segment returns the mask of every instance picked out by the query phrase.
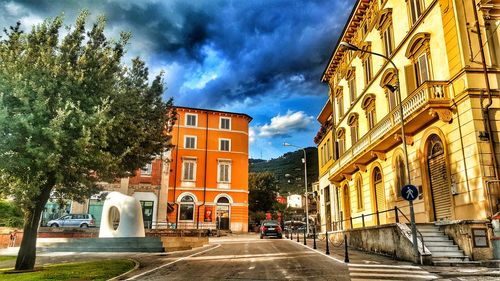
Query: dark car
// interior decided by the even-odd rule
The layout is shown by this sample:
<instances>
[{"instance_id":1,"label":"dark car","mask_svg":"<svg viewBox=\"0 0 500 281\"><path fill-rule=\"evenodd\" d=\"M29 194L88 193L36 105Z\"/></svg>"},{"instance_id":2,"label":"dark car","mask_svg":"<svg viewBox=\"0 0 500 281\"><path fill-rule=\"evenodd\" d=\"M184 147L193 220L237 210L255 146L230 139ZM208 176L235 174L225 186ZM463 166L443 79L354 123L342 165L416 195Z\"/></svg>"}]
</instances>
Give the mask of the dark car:
<instances>
[{"instance_id":1,"label":"dark car","mask_svg":"<svg viewBox=\"0 0 500 281\"><path fill-rule=\"evenodd\" d=\"M271 220L267 220L262 222L260 229L260 238L262 239L265 237L276 237L280 239L282 238L282 230L279 223L277 221Z\"/></svg>"}]
</instances>

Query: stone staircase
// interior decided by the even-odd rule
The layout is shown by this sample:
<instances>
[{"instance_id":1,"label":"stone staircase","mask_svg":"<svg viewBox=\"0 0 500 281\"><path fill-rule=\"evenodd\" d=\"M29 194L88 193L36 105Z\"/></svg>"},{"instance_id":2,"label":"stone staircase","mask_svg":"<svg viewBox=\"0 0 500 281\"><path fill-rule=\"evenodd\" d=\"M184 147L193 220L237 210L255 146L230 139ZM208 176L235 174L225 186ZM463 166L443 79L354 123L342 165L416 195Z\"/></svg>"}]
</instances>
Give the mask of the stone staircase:
<instances>
[{"instance_id":1,"label":"stone staircase","mask_svg":"<svg viewBox=\"0 0 500 281\"><path fill-rule=\"evenodd\" d=\"M41 238L37 239L37 251L56 252L164 252L163 243L159 237L129 237L125 238Z\"/></svg>"},{"instance_id":2,"label":"stone staircase","mask_svg":"<svg viewBox=\"0 0 500 281\"><path fill-rule=\"evenodd\" d=\"M454 243L444 232L439 229L439 227L433 224L417 224L417 228L422 234L425 245L432 255L432 263L437 266L456 266L475 265L479 263L477 262L470 261L470 258L456 245Z\"/></svg>"}]
</instances>

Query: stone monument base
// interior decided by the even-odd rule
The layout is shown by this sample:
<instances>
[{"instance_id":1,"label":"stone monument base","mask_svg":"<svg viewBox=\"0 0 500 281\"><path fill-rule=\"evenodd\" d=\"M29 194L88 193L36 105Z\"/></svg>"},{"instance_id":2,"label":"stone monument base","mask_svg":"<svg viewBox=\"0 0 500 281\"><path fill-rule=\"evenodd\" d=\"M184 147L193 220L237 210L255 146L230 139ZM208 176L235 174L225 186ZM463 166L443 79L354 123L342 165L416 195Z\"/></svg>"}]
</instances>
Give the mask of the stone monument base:
<instances>
[{"instance_id":1,"label":"stone monument base","mask_svg":"<svg viewBox=\"0 0 500 281\"><path fill-rule=\"evenodd\" d=\"M37 251L58 252L163 252L165 251L160 237L115 237L111 238L39 238L37 242Z\"/></svg>"}]
</instances>

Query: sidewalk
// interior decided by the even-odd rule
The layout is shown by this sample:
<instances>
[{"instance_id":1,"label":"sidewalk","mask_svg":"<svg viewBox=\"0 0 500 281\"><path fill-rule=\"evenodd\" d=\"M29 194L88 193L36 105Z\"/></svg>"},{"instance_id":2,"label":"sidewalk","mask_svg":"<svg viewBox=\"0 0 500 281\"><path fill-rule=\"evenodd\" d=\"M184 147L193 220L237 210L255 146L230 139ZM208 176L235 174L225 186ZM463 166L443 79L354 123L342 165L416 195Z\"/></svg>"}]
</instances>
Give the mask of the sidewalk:
<instances>
[{"instance_id":1,"label":"sidewalk","mask_svg":"<svg viewBox=\"0 0 500 281\"><path fill-rule=\"evenodd\" d=\"M440 276L443 278L467 277L466 280L500 280L500 268L476 267L453 267L431 266L427 266L417 265L429 272ZM396 260L387 256L366 252L359 250L348 248L348 256L350 264L395 265L414 265L413 263L405 261ZM330 241L329 246L330 256L345 262L345 247L344 243L335 245ZM316 249L325 254L326 248L326 239L323 238L322 240L316 239ZM307 238L307 247L312 249L314 242L312 238ZM303 235L301 235L298 243L304 245ZM296 242L298 240L294 234L292 241ZM457 281L461 279L453 279ZM283 239L288 239L284 237Z\"/></svg>"}]
</instances>

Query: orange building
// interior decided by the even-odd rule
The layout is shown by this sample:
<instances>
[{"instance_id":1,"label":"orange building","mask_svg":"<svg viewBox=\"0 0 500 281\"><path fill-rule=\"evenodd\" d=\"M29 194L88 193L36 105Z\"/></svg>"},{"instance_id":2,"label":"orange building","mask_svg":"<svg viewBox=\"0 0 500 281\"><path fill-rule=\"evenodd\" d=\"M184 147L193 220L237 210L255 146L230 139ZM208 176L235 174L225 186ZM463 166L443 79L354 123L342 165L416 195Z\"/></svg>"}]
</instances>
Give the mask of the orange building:
<instances>
[{"instance_id":1,"label":"orange building","mask_svg":"<svg viewBox=\"0 0 500 281\"><path fill-rule=\"evenodd\" d=\"M161 228L166 227L188 229L225 229L238 232L246 232L248 228L248 147L249 143L248 126L252 118L244 114L183 107L176 107L178 118L171 132L173 148L157 157L153 161L137 171L133 177L121 179L113 183L103 183L103 193L115 191L135 197L141 204L145 228ZM93 196L82 204L71 202L70 210L74 213L93 213L99 226L103 203L101 193ZM51 218L47 212L45 221Z\"/></svg>"},{"instance_id":2,"label":"orange building","mask_svg":"<svg viewBox=\"0 0 500 281\"><path fill-rule=\"evenodd\" d=\"M194 228L213 229L217 227L239 232L246 232L248 228L248 153L249 139L248 130L251 117L245 114L218 111L183 107L177 107L178 119L172 131L172 143L174 147L171 152L171 157L168 194L168 203L172 207L168 214L168 221L176 224L177 228Z\"/></svg>"}]
</instances>

